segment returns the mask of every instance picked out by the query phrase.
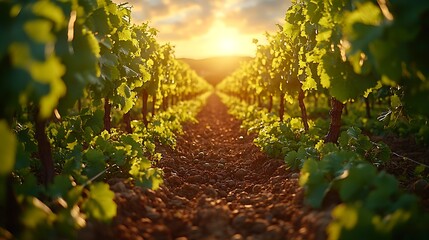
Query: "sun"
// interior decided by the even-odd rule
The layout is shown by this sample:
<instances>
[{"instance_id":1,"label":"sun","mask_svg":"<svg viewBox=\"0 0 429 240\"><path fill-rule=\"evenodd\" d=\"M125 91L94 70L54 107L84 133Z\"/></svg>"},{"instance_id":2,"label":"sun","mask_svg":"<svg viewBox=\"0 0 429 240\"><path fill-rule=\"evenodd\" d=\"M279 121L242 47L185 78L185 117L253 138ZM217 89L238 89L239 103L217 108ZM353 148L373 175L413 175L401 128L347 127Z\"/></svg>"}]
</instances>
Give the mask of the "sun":
<instances>
[{"instance_id":1,"label":"sun","mask_svg":"<svg viewBox=\"0 0 429 240\"><path fill-rule=\"evenodd\" d=\"M183 40L180 40L180 46L178 44L176 50L176 56L182 57L201 58L224 56L251 56L256 50L256 46L252 43L252 39L260 37L256 35L244 34L238 29L222 21L216 21L204 35Z\"/></svg>"},{"instance_id":2,"label":"sun","mask_svg":"<svg viewBox=\"0 0 429 240\"><path fill-rule=\"evenodd\" d=\"M207 40L206 45L207 43L207 52L211 52L213 56L214 55L234 55L238 54L243 51L243 37L237 29L229 27L225 23L221 22L216 22L206 36Z\"/></svg>"},{"instance_id":3,"label":"sun","mask_svg":"<svg viewBox=\"0 0 429 240\"><path fill-rule=\"evenodd\" d=\"M219 51L224 54L231 54L238 50L238 46L239 46L238 42L238 38L236 38L228 36L229 37L224 37L220 39L219 38L218 47Z\"/></svg>"}]
</instances>

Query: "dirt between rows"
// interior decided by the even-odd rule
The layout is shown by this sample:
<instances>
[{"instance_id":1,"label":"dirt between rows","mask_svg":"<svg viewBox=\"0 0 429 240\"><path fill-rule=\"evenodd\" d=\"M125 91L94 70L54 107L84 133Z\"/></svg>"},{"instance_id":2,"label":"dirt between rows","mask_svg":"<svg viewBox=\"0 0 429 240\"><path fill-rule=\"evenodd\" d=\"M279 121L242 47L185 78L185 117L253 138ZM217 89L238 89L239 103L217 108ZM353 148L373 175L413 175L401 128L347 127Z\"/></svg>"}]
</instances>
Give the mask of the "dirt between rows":
<instances>
[{"instance_id":1,"label":"dirt between rows","mask_svg":"<svg viewBox=\"0 0 429 240\"><path fill-rule=\"evenodd\" d=\"M162 146L158 148L163 157L157 166L163 168L165 182L161 188L155 191L141 189L126 180L114 179L109 182L115 194L115 201L118 205L118 214L109 226L92 224L87 228L92 231L84 231L85 238L104 239L220 239L267 239L271 240L282 239L326 239L325 229L330 220L330 207L325 207L323 212L307 208L303 204L303 191L298 184L299 173L287 170L282 160L270 159L253 144L253 136L248 136L240 127L240 122L227 113L227 108L214 93L197 116L198 123L184 125L184 135L178 137L177 147L173 149Z\"/></svg>"}]
</instances>

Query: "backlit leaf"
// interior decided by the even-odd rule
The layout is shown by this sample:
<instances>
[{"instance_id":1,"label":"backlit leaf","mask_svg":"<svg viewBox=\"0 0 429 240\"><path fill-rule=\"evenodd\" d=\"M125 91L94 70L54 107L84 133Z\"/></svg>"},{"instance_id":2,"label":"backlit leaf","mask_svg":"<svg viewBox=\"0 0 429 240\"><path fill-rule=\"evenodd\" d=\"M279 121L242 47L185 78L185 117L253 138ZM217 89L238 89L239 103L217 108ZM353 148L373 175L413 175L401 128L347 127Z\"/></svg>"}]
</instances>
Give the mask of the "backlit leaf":
<instances>
[{"instance_id":1,"label":"backlit leaf","mask_svg":"<svg viewBox=\"0 0 429 240\"><path fill-rule=\"evenodd\" d=\"M117 204L113 201L114 197L114 193L109 189L109 185L101 182L96 182L98 183L91 184L89 188L89 197L82 205L83 210L88 214L88 216L94 219L105 222L109 221L116 215L117 209Z\"/></svg>"},{"instance_id":2,"label":"backlit leaf","mask_svg":"<svg viewBox=\"0 0 429 240\"><path fill-rule=\"evenodd\" d=\"M13 169L14 168L16 155L17 141L15 134L10 130L8 125L6 121L4 120L0 120L0 137L1 141L0 148L0 177L8 175Z\"/></svg>"}]
</instances>

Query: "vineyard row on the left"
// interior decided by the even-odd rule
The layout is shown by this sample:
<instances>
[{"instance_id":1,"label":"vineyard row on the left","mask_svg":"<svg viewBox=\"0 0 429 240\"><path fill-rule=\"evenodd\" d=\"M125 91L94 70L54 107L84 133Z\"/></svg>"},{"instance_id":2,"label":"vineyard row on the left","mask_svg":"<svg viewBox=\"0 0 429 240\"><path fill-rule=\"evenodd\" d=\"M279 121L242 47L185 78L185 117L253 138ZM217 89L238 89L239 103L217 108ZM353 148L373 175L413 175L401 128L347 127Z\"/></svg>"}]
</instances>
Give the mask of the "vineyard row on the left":
<instances>
[{"instance_id":1,"label":"vineyard row on the left","mask_svg":"<svg viewBox=\"0 0 429 240\"><path fill-rule=\"evenodd\" d=\"M0 238L39 239L75 238L77 229L84 227L88 220L109 221L116 215L116 206L113 200L114 194L103 180L113 176L132 179L137 186L156 188L162 183L162 171L153 164L162 157L155 151L155 143L175 145L175 134L181 133L181 124L192 119L201 106L211 87L185 64L174 58L174 48L169 44L161 44L156 40L157 30L144 23L137 25L131 23L131 8L125 4L118 5L109 0L21 1L0 1L0 154Z\"/></svg>"}]
</instances>

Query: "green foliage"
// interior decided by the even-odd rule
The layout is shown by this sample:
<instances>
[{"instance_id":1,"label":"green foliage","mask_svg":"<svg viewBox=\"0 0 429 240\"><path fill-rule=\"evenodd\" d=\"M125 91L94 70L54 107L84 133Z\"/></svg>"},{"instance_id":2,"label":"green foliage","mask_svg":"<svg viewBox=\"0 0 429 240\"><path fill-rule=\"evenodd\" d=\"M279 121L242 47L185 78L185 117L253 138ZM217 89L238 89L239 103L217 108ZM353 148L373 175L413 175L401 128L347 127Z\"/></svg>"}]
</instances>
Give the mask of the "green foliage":
<instances>
[{"instance_id":1,"label":"green foliage","mask_svg":"<svg viewBox=\"0 0 429 240\"><path fill-rule=\"evenodd\" d=\"M167 144L174 147L176 135L182 133L181 123L188 121L196 121L194 117L204 102L211 87L186 65L174 58L173 47L168 44L160 45L156 39L156 31L146 23L138 25L131 24L129 6L115 4L111 0L67 1L12 1L0 1L0 69L0 93L2 97L0 115L0 134L2 138L0 163L0 209L9 209L10 199L18 201L20 209L12 209L20 220L14 223L23 229L15 237L19 239L75 239L77 229L84 227L88 219L109 222L116 214L116 205L113 200L114 194L103 181L112 176L133 179L138 186L157 189L162 183L162 171L152 165L162 157L155 150L156 143ZM146 128L138 119L131 122L132 133L125 134L120 120L126 112L133 119L141 118L140 94L146 89L153 98L153 112L157 116L150 116L151 123ZM43 166L35 129L35 123L46 123L46 135L52 152L53 166ZM52 182L41 184L43 168L51 168L55 174ZM162 99L175 100L176 105L159 114ZM103 102L112 104L111 115L105 114ZM110 131L105 130L105 122L108 118L113 122ZM198 96L197 100L179 104L177 100L189 100ZM7 221L6 216L1 215L1 224ZM0 229L6 232L10 230L1 225Z\"/></svg>"},{"instance_id":2,"label":"green foliage","mask_svg":"<svg viewBox=\"0 0 429 240\"><path fill-rule=\"evenodd\" d=\"M356 4L355 10L347 14L344 27L345 39L351 43L348 55L362 55L361 59L355 58L351 60L357 65L357 61L364 61L368 63L363 65L372 68L381 76L383 83L391 86L400 87L403 91L403 100L406 110L410 113L421 114L427 117L429 112L423 103L427 101L428 71L428 66L425 55L429 49L424 43L428 41L427 26L429 8L429 4L424 1L415 1L411 3L407 3L404 1L395 1L390 4L382 3L377 4L370 0Z\"/></svg>"},{"instance_id":3,"label":"green foliage","mask_svg":"<svg viewBox=\"0 0 429 240\"><path fill-rule=\"evenodd\" d=\"M0 149L1 155L0 160L1 164L0 169L0 177L4 177L8 175L13 169L14 168L16 152L17 148L17 141L16 137L13 133L9 128L7 122L3 120L0 120L0 135L2 140L2 144L0 144Z\"/></svg>"},{"instance_id":4,"label":"green foliage","mask_svg":"<svg viewBox=\"0 0 429 240\"><path fill-rule=\"evenodd\" d=\"M82 206L83 210L87 213L89 217L93 218L100 221L109 221L115 216L117 211L115 202L113 201L114 193L109 189L109 185L105 183L99 183L94 183L89 186L89 197L83 202Z\"/></svg>"},{"instance_id":5,"label":"green foliage","mask_svg":"<svg viewBox=\"0 0 429 240\"><path fill-rule=\"evenodd\" d=\"M339 144L341 148L351 150L349 151L354 151L365 157L369 161L373 163L378 165L387 162L390 158L391 152L388 146L384 142L378 143L374 143L370 141L369 137L362 134L360 128L351 127L346 131L342 133L339 139Z\"/></svg>"},{"instance_id":6,"label":"green foliage","mask_svg":"<svg viewBox=\"0 0 429 240\"><path fill-rule=\"evenodd\" d=\"M360 130L359 126L367 126L369 131L385 134L388 130L403 136L414 136L417 141L427 144L429 108L424 104L428 102L429 68L427 59L429 37L428 33L429 5L428 1L384 1L362 0L350 1L332 0L328 1L306 0L293 1L285 16L285 24L273 35L267 35L267 45L257 45L256 57L251 62L247 63L218 85L218 89L230 96L222 96L233 115L243 120L242 128L257 134L255 142L260 148L271 156L284 159L287 165L293 169L301 169L300 184L305 190L304 202L314 208L322 207L326 195L331 192L337 195L343 203L335 208L332 213L334 219L328 228L328 239L426 239L428 234L427 214L422 213L416 197L400 192L398 182L393 176L383 172L378 172L377 168L390 160L391 150L383 142L375 143ZM312 123L308 132L300 131L301 127L295 127L292 121L299 122L294 117L294 96L300 89L307 95L333 97L342 102L356 104L364 97L369 102L370 97L384 105L377 122L356 115L344 121L353 127L343 128L337 144L324 143L321 139L328 126L320 115L315 115L318 119ZM264 109L264 99L284 97L289 104L287 120L280 122Z\"/></svg>"},{"instance_id":7,"label":"green foliage","mask_svg":"<svg viewBox=\"0 0 429 240\"><path fill-rule=\"evenodd\" d=\"M7 194L6 190L7 178L10 172L14 169L15 159L17 148L17 141L16 137L13 133L9 128L5 120L0 120L0 137L2 141L0 145L0 154L1 152L0 161L1 165L0 166L0 205L1 207L5 205Z\"/></svg>"},{"instance_id":8,"label":"green foliage","mask_svg":"<svg viewBox=\"0 0 429 240\"><path fill-rule=\"evenodd\" d=\"M305 194L304 203L314 208L323 207L325 199L328 194L338 195L342 203L334 208L332 212L333 221L329 224L327 231L329 239L360 239L364 237L370 239L381 239L406 238L411 235L416 239L424 239L428 236L427 223L428 215L421 211L418 199L414 196L402 192L395 177L383 171L379 173L376 167L389 161L391 152L387 145L383 143L374 143L356 127L349 127L342 132L337 145L332 143L325 143L315 134L320 134L323 123L319 121L314 124L308 133L303 133L301 124L293 124L292 117L283 122L278 122L276 117L270 118L264 109L259 109L253 106L249 106L235 98L221 94L222 99L228 104L233 115L243 120L242 127L258 135L254 142L264 151L276 157L283 157L287 166L293 169L300 169L299 184L303 187Z\"/></svg>"}]
</instances>

